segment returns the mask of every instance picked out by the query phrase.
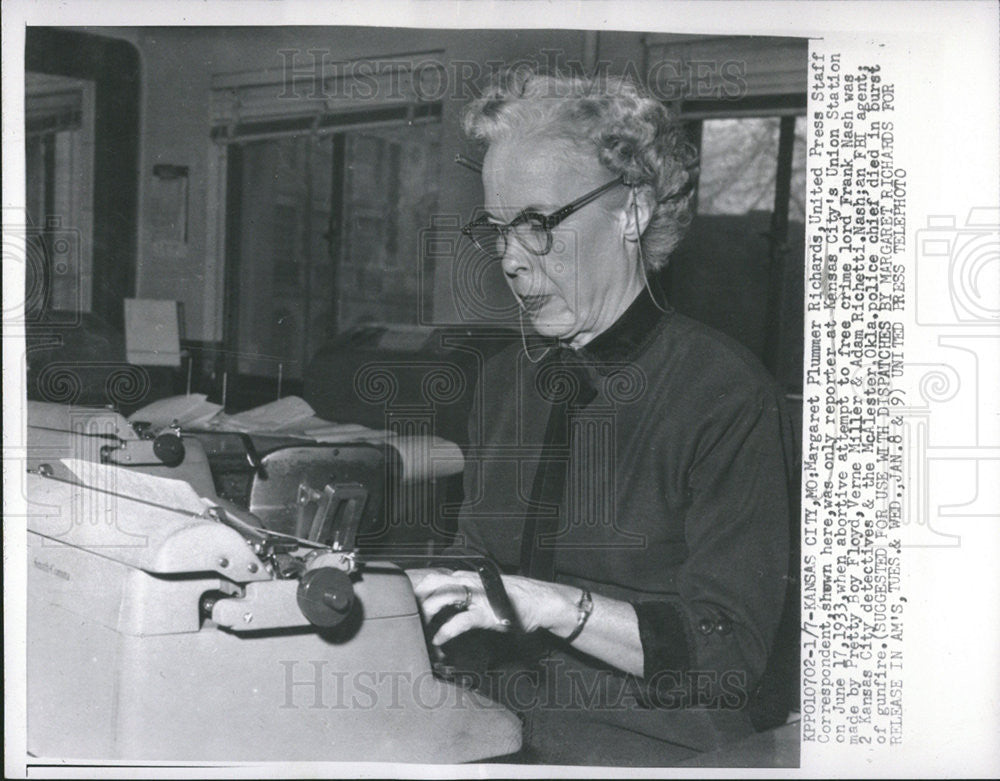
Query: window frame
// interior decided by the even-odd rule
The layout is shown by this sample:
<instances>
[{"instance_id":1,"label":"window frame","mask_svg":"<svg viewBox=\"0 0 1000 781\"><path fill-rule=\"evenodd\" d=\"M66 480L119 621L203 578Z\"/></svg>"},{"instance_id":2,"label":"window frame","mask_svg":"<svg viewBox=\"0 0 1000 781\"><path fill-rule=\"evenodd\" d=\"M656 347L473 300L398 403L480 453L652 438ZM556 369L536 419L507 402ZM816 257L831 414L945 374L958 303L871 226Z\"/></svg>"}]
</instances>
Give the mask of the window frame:
<instances>
[{"instance_id":1,"label":"window frame","mask_svg":"<svg viewBox=\"0 0 1000 781\"><path fill-rule=\"evenodd\" d=\"M418 124L442 124L443 103L436 102L378 107L366 111L352 110L317 115L307 122L303 117L270 118L212 131L211 143L218 151L218 186L222 196L217 218L222 227L218 248L221 270L220 276L222 317L221 350L216 358L216 372L227 376L227 406L243 408L289 393L303 395L304 380L239 372L240 271L243 260L240 256L242 145L258 141L303 136L332 136L340 155L345 155L346 134L350 132ZM340 259L334 265L334 289L339 283ZM341 166L332 174L342 181L343 171ZM344 204L337 204L334 209L340 211ZM252 394L245 391L249 387L255 388ZM340 194L333 197L340 202Z\"/></svg>"},{"instance_id":2,"label":"window frame","mask_svg":"<svg viewBox=\"0 0 1000 781\"><path fill-rule=\"evenodd\" d=\"M766 235L770 246L768 292L764 327L765 341L762 359L769 371L776 376L779 365L779 346L783 313L787 296L784 286L788 248L789 214L796 120L807 115L807 96L805 92L776 95L757 95L735 100L682 100L674 102L674 108L700 158L702 150L702 127L706 120L753 118L779 118L779 131L774 203L771 208L771 223ZM694 191L693 204L694 217L698 215L699 184ZM788 395L801 397L801 393Z\"/></svg>"}]
</instances>

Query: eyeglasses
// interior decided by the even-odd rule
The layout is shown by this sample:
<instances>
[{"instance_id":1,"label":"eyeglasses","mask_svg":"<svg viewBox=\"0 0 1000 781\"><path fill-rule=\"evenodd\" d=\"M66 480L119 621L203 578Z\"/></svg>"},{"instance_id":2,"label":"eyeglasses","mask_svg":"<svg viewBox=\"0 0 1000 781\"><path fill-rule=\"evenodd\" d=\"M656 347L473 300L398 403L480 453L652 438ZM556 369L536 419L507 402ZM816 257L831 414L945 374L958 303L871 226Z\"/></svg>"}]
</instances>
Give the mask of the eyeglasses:
<instances>
[{"instance_id":1,"label":"eyeglasses","mask_svg":"<svg viewBox=\"0 0 1000 781\"><path fill-rule=\"evenodd\" d=\"M630 186L624 177L619 177L587 193L548 215L529 209L522 210L511 222L504 224L495 222L490 214L484 214L461 228L461 232L481 251L493 260L501 261L507 251L508 235L512 235L519 244L533 254L543 256L551 251L554 243L552 230L568 217L613 187L619 185ZM461 155L456 155L455 162L477 172L482 170L482 165ZM684 197L694 189L691 180L677 192L662 200L669 201Z\"/></svg>"},{"instance_id":2,"label":"eyeglasses","mask_svg":"<svg viewBox=\"0 0 1000 781\"><path fill-rule=\"evenodd\" d=\"M464 226L461 231L481 251L494 260L501 260L506 252L510 234L518 243L533 254L541 256L550 252L553 246L553 229L569 216L613 187L625 184L624 179L619 177L589 192L548 215L529 209L522 210L511 222L504 224L494 222L490 214L484 214Z\"/></svg>"}]
</instances>

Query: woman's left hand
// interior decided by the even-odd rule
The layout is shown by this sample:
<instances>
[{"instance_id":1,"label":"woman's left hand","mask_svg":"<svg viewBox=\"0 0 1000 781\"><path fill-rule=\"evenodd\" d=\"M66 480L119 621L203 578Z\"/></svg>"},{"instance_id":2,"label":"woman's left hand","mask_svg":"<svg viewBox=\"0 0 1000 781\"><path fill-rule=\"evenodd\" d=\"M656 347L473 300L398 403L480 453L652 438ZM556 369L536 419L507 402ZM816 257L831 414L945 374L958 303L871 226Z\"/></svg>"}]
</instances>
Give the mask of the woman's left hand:
<instances>
[{"instance_id":1,"label":"woman's left hand","mask_svg":"<svg viewBox=\"0 0 1000 781\"><path fill-rule=\"evenodd\" d=\"M441 626L431 641L436 645L441 645L473 628L496 629L502 628L487 599L479 577L475 572L431 569L408 570L419 605L426 621L430 621L439 611L450 606L460 609ZM546 629L562 636L568 635L575 625L577 614L576 602L580 591L568 586L511 575L503 575L503 582L524 631L529 632L539 629Z\"/></svg>"}]
</instances>

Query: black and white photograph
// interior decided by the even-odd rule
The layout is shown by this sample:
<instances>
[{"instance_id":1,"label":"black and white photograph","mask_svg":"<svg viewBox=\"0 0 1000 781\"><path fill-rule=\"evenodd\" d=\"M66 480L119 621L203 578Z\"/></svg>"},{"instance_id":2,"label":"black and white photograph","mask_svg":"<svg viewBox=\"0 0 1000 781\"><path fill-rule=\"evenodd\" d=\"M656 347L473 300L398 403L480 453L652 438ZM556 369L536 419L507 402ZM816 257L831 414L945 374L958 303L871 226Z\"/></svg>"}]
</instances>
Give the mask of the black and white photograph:
<instances>
[{"instance_id":1,"label":"black and white photograph","mask_svg":"<svg viewBox=\"0 0 1000 781\"><path fill-rule=\"evenodd\" d=\"M1000 456L998 119L996 5L859 3L510 3L11 4L17 19L4 22L4 461L5 637L6 775L462 776L757 773L991 776L1000 770L996 609L1000 500L991 472ZM924 84L947 85L961 109L923 93ZM955 20L969 13L955 33L934 39L936 20Z\"/></svg>"}]
</instances>

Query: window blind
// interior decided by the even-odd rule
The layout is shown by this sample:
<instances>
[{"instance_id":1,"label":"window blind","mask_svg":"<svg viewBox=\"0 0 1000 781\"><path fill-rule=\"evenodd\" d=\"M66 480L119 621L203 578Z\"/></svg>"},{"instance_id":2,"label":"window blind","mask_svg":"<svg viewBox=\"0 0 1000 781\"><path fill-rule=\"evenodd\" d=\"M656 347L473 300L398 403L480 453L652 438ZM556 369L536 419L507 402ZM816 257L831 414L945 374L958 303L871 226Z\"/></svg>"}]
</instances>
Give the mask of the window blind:
<instances>
[{"instance_id":1,"label":"window blind","mask_svg":"<svg viewBox=\"0 0 1000 781\"><path fill-rule=\"evenodd\" d=\"M25 127L28 135L46 134L78 129L82 126L83 100L82 90L70 90L57 92L27 95L25 102Z\"/></svg>"},{"instance_id":2,"label":"window blind","mask_svg":"<svg viewBox=\"0 0 1000 781\"><path fill-rule=\"evenodd\" d=\"M685 117L694 118L722 113L733 115L766 111L770 113L800 113L804 110L807 85L808 40L797 38L754 36L697 37L652 35L645 38L647 84L662 99L676 103Z\"/></svg>"},{"instance_id":3,"label":"window blind","mask_svg":"<svg viewBox=\"0 0 1000 781\"><path fill-rule=\"evenodd\" d=\"M213 139L224 142L265 135L334 132L338 129L403 120L414 122L434 121L440 117L441 102L450 87L445 72L442 52L423 52L336 62L330 62L326 52L281 51L282 67L260 71L218 75L212 78L210 107Z\"/></svg>"}]
</instances>

